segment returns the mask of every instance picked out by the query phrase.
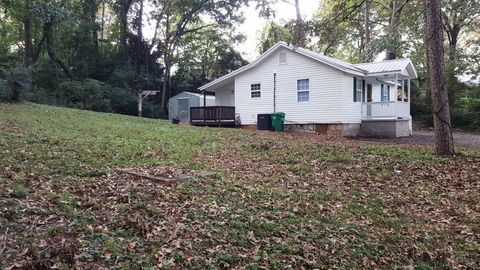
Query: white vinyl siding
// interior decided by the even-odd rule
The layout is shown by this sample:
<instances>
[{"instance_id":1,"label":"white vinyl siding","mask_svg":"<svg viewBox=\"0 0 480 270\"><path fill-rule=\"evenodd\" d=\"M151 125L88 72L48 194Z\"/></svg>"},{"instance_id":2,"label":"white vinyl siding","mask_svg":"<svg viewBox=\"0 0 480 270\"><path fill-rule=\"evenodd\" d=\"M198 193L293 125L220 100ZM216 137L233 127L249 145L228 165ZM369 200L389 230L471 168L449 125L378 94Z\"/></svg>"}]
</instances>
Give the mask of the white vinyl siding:
<instances>
[{"instance_id":1,"label":"white vinyl siding","mask_svg":"<svg viewBox=\"0 0 480 270\"><path fill-rule=\"evenodd\" d=\"M235 81L235 101L236 111L240 116L242 125L252 125L257 123L257 114L277 112L284 112L286 115L285 122L302 124L313 123L337 123L342 122L342 95L348 91L349 103L352 103L353 76L345 76L343 72L297 53L281 49L287 53L288 65L279 65L278 52L265 59L255 67L236 76ZM297 80L309 78L309 102L298 102ZM251 82L261 83L261 98L251 98ZM274 110L274 73L276 73L276 85L275 100L276 105ZM349 89L344 88L346 83L343 78L349 78ZM360 122L361 114L358 110L357 116L359 120L353 119L354 123Z\"/></svg>"},{"instance_id":2,"label":"white vinyl siding","mask_svg":"<svg viewBox=\"0 0 480 270\"><path fill-rule=\"evenodd\" d=\"M287 62L287 52L285 51L283 51L278 54L279 56L279 64L286 64Z\"/></svg>"},{"instance_id":3,"label":"white vinyl siding","mask_svg":"<svg viewBox=\"0 0 480 270\"><path fill-rule=\"evenodd\" d=\"M218 106L235 106L234 86L235 85L231 84L220 90L215 91L215 105Z\"/></svg>"},{"instance_id":4,"label":"white vinyl siding","mask_svg":"<svg viewBox=\"0 0 480 270\"><path fill-rule=\"evenodd\" d=\"M343 95L342 100L337 102L342 108L342 116L341 123L361 123L361 102L354 102L352 95L352 89L354 89L354 85L353 76L351 75L344 74L342 78L338 78L343 81Z\"/></svg>"},{"instance_id":5,"label":"white vinyl siding","mask_svg":"<svg viewBox=\"0 0 480 270\"><path fill-rule=\"evenodd\" d=\"M300 79L302 80L297 80L297 101L300 102L308 102L309 100L309 79Z\"/></svg>"}]
</instances>

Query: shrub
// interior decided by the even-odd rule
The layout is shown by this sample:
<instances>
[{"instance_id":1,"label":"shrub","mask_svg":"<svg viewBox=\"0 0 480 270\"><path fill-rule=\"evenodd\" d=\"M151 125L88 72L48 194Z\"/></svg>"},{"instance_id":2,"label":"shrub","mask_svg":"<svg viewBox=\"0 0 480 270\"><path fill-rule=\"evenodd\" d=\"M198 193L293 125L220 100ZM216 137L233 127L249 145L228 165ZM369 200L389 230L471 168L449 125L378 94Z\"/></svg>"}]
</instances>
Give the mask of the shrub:
<instances>
[{"instance_id":1,"label":"shrub","mask_svg":"<svg viewBox=\"0 0 480 270\"><path fill-rule=\"evenodd\" d=\"M138 111L137 103L137 99L135 95L130 91L126 89L122 88L114 88L111 94L111 106L114 112L122 114L131 115L137 115Z\"/></svg>"},{"instance_id":2,"label":"shrub","mask_svg":"<svg viewBox=\"0 0 480 270\"><path fill-rule=\"evenodd\" d=\"M81 81L69 80L62 82L57 89L55 94L57 99L61 101L65 106L88 110L107 112L113 112L110 100L112 91L112 88L108 85L99 81L91 79L86 79Z\"/></svg>"},{"instance_id":3,"label":"shrub","mask_svg":"<svg viewBox=\"0 0 480 270\"><path fill-rule=\"evenodd\" d=\"M16 67L0 66L0 101L12 102L16 102L20 100L26 92L30 89L31 85L31 77L30 73L26 68Z\"/></svg>"},{"instance_id":4,"label":"shrub","mask_svg":"<svg viewBox=\"0 0 480 270\"><path fill-rule=\"evenodd\" d=\"M476 112L469 112L457 111L455 110L451 112L451 116L452 126L455 128L473 130L480 130L480 123L479 119L480 117L480 113Z\"/></svg>"}]
</instances>

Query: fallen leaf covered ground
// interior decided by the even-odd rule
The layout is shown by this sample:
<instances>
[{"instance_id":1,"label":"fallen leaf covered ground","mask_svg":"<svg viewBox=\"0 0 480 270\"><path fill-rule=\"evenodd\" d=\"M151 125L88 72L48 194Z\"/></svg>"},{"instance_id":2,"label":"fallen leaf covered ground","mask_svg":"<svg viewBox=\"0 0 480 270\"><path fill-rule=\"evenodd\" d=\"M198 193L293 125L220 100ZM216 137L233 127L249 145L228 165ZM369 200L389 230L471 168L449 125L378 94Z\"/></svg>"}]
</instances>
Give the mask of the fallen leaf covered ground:
<instances>
[{"instance_id":1,"label":"fallen leaf covered ground","mask_svg":"<svg viewBox=\"0 0 480 270\"><path fill-rule=\"evenodd\" d=\"M79 269L285 269L480 269L480 151L462 148L456 158L436 158L430 146L390 145L386 142L367 142L319 136L265 133L228 129L214 129L172 125L164 121L57 108L27 103L19 105L0 104L0 269L41 269L73 267ZM198 171L215 171L218 176L168 184L140 178L115 171L116 168L136 168L160 171L168 175Z\"/></svg>"}]
</instances>

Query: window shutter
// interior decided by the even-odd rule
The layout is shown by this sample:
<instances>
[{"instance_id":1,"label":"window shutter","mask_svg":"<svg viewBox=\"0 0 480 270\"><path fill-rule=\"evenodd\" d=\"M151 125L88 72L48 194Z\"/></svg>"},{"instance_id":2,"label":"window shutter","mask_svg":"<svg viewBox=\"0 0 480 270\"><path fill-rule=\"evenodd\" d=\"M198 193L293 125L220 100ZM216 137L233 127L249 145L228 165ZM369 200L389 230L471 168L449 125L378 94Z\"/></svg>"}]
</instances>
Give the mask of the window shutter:
<instances>
[{"instance_id":1,"label":"window shutter","mask_svg":"<svg viewBox=\"0 0 480 270\"><path fill-rule=\"evenodd\" d=\"M364 78L362 81L362 100L360 101L364 102L366 100L365 95L366 85L366 81Z\"/></svg>"},{"instance_id":2,"label":"window shutter","mask_svg":"<svg viewBox=\"0 0 480 270\"><path fill-rule=\"evenodd\" d=\"M357 102L356 87L356 77L353 77L353 101L356 102Z\"/></svg>"}]
</instances>

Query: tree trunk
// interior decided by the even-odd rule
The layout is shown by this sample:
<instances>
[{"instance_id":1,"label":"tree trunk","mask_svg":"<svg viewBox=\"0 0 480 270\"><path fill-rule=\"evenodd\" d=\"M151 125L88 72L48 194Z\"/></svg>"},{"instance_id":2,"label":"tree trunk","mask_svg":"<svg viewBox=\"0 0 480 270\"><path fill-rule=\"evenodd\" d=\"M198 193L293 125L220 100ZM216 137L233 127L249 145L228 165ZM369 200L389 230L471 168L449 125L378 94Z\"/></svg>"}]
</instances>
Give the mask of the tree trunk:
<instances>
[{"instance_id":1,"label":"tree trunk","mask_svg":"<svg viewBox=\"0 0 480 270\"><path fill-rule=\"evenodd\" d=\"M95 50L98 54L99 41L98 43L98 30L96 26L97 12L99 6L97 0L94 0L90 2L91 6L89 10L90 23L96 27L92 27L91 32L93 43L94 41Z\"/></svg>"},{"instance_id":2,"label":"tree trunk","mask_svg":"<svg viewBox=\"0 0 480 270\"><path fill-rule=\"evenodd\" d=\"M137 29L137 33L139 41L143 43L143 19L144 1L142 0L138 0L140 1L140 5L138 13ZM137 50L136 65L136 70L137 76L140 74L141 70L141 63L140 59L144 56L142 50ZM147 66L146 60L145 58L145 62ZM143 45L144 44L140 45L143 46Z\"/></svg>"},{"instance_id":3,"label":"tree trunk","mask_svg":"<svg viewBox=\"0 0 480 270\"><path fill-rule=\"evenodd\" d=\"M169 90L170 84L169 86L170 78L170 73L171 65L170 61L169 56L164 56L165 62L164 81L163 79L162 88L161 107L164 108L166 108L167 100L168 99L167 92L171 92Z\"/></svg>"},{"instance_id":4,"label":"tree trunk","mask_svg":"<svg viewBox=\"0 0 480 270\"><path fill-rule=\"evenodd\" d=\"M139 0L140 7L139 10L138 19L137 32L139 39L143 41L143 16L144 4L144 0Z\"/></svg>"},{"instance_id":5,"label":"tree trunk","mask_svg":"<svg viewBox=\"0 0 480 270\"><path fill-rule=\"evenodd\" d=\"M306 42L305 31L303 23L303 19L302 19L300 7L299 0L295 0L296 15L295 32L295 44L298 47L306 48Z\"/></svg>"},{"instance_id":6,"label":"tree trunk","mask_svg":"<svg viewBox=\"0 0 480 270\"><path fill-rule=\"evenodd\" d=\"M101 21L101 40L103 43L104 37L105 20L105 0L102 0L102 4Z\"/></svg>"},{"instance_id":7,"label":"tree trunk","mask_svg":"<svg viewBox=\"0 0 480 270\"><path fill-rule=\"evenodd\" d=\"M34 62L34 54L35 56L33 41L32 42L33 37L32 30L32 17L31 10L32 0L26 0L25 3L25 10L23 23L24 27L24 31L25 53L25 64L27 67L31 66Z\"/></svg>"},{"instance_id":8,"label":"tree trunk","mask_svg":"<svg viewBox=\"0 0 480 270\"><path fill-rule=\"evenodd\" d=\"M48 55L52 61L58 65L64 72L67 77L71 79L73 78L73 76L70 70L63 61L62 61L57 57L55 48L54 44L53 29L53 25L49 22L44 25L44 34L46 38L47 47L47 51Z\"/></svg>"},{"instance_id":9,"label":"tree trunk","mask_svg":"<svg viewBox=\"0 0 480 270\"><path fill-rule=\"evenodd\" d=\"M444 54L441 6L440 0L426 0L426 11L427 39L428 57L430 65L430 79L431 93L433 105L433 113L436 144L436 154L442 156L450 156L454 155L454 147L449 108L448 97L444 69Z\"/></svg>"},{"instance_id":10,"label":"tree trunk","mask_svg":"<svg viewBox=\"0 0 480 270\"><path fill-rule=\"evenodd\" d=\"M121 34L120 32L121 38L120 36L121 42L121 52L124 59L124 63L128 66L128 46L127 42L128 26L128 22L129 0L121 0L122 5L121 10L121 20L120 18L121 24Z\"/></svg>"},{"instance_id":11,"label":"tree trunk","mask_svg":"<svg viewBox=\"0 0 480 270\"><path fill-rule=\"evenodd\" d=\"M365 0L365 5L364 30L365 31L364 36L365 34L363 53L364 54L363 59L366 63L366 61L370 61L371 56L370 55L370 42L371 38L370 25L370 0Z\"/></svg>"},{"instance_id":12,"label":"tree trunk","mask_svg":"<svg viewBox=\"0 0 480 270\"><path fill-rule=\"evenodd\" d=\"M392 0L390 4L391 12L391 14L388 28L389 40L387 45L386 60L391 60L396 59L397 55L397 48L400 38L400 36L398 32L398 25L400 21L400 14L399 10L398 1L396 0Z\"/></svg>"}]
</instances>

